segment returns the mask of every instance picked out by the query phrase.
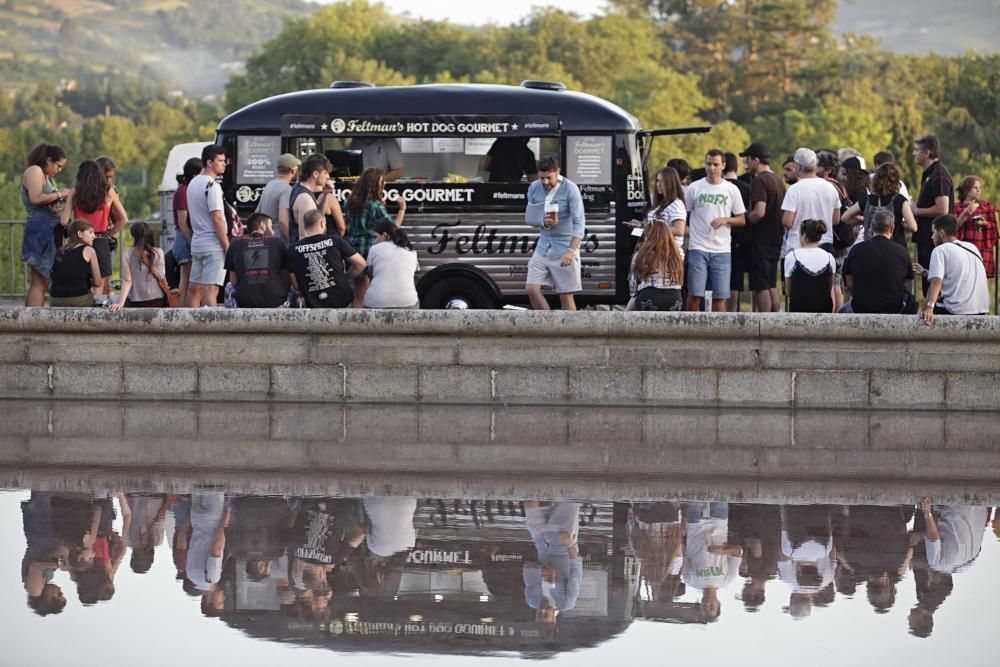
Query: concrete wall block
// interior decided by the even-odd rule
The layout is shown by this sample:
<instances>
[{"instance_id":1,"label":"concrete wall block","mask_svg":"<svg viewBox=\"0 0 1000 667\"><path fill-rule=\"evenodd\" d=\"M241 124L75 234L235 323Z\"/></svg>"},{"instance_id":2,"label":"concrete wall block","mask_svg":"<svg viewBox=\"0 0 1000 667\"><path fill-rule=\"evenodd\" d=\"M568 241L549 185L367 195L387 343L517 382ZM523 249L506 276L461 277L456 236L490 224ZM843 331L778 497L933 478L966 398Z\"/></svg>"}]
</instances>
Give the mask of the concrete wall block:
<instances>
[{"instance_id":1,"label":"concrete wall block","mask_svg":"<svg viewBox=\"0 0 1000 667\"><path fill-rule=\"evenodd\" d=\"M505 445L512 448L525 448L526 451L543 443L553 446L565 446L569 443L570 421L577 415L577 410L571 407L559 406L543 406L539 404L531 406L498 407L492 410L488 427L491 442Z\"/></svg>"},{"instance_id":2,"label":"concrete wall block","mask_svg":"<svg viewBox=\"0 0 1000 667\"><path fill-rule=\"evenodd\" d=\"M351 404L346 405L341 428L331 428L327 441L342 442L352 445L359 443L367 443L371 445L390 446L395 443L408 452L410 446L420 442L420 414L426 406L403 406L387 404Z\"/></svg>"},{"instance_id":3,"label":"concrete wall block","mask_svg":"<svg viewBox=\"0 0 1000 667\"><path fill-rule=\"evenodd\" d=\"M137 404L125 404L122 410L123 424L123 436L127 439L134 439L138 441L144 439L173 438L195 439L199 437L199 425L200 413L197 404L190 404L159 401ZM219 404L207 406L207 419L214 417L234 424L242 419L222 410ZM259 432L255 437L261 437Z\"/></svg>"},{"instance_id":4,"label":"concrete wall block","mask_svg":"<svg viewBox=\"0 0 1000 667\"><path fill-rule=\"evenodd\" d=\"M795 371L794 396L795 405L803 407L830 408L867 408L869 395L869 373L865 371L817 371L803 370Z\"/></svg>"},{"instance_id":5,"label":"concrete wall block","mask_svg":"<svg viewBox=\"0 0 1000 667\"><path fill-rule=\"evenodd\" d=\"M375 363L388 366L419 365L451 365L458 362L458 340L451 337L422 335L404 336L388 334L379 334L377 346L373 346L373 340L370 335L349 335L323 336L319 337L309 346L308 353L310 363L327 364L366 365Z\"/></svg>"},{"instance_id":6,"label":"concrete wall block","mask_svg":"<svg viewBox=\"0 0 1000 667\"><path fill-rule=\"evenodd\" d=\"M29 462L30 458L29 436L0 435L0 463L11 465L15 465Z\"/></svg>"},{"instance_id":7,"label":"concrete wall block","mask_svg":"<svg viewBox=\"0 0 1000 667\"><path fill-rule=\"evenodd\" d=\"M1000 373L972 372L965 373L947 373L947 383L946 400L948 409L963 410L1000 410ZM961 356L978 356L976 355L957 355Z\"/></svg>"},{"instance_id":8,"label":"concrete wall block","mask_svg":"<svg viewBox=\"0 0 1000 667\"><path fill-rule=\"evenodd\" d=\"M114 440L122 437L123 431L125 404L115 401L77 401L52 401L49 405L51 409L51 435L58 439L90 436L103 437ZM141 407L146 410L146 404Z\"/></svg>"},{"instance_id":9,"label":"concrete wall block","mask_svg":"<svg viewBox=\"0 0 1000 667\"><path fill-rule=\"evenodd\" d=\"M318 403L276 403L272 402L269 407L270 425L269 430L271 438L283 440L308 441L319 441L327 443L339 443L345 439L346 425L345 413L348 409L340 404Z\"/></svg>"},{"instance_id":10,"label":"concrete wall block","mask_svg":"<svg viewBox=\"0 0 1000 667\"><path fill-rule=\"evenodd\" d=\"M478 365L494 367L514 366L591 367L600 367L608 365L608 347L603 339L589 340L587 345L581 345L579 340L538 338L529 340L506 338L502 339L467 337L462 339L457 349L458 363L462 365Z\"/></svg>"},{"instance_id":11,"label":"concrete wall block","mask_svg":"<svg viewBox=\"0 0 1000 667\"><path fill-rule=\"evenodd\" d=\"M755 340L712 339L708 340L681 338L670 339L665 338L658 340L647 340L621 339L612 341L609 345L609 367L666 368L756 368L760 366L759 355Z\"/></svg>"},{"instance_id":12,"label":"concrete wall block","mask_svg":"<svg viewBox=\"0 0 1000 667\"><path fill-rule=\"evenodd\" d=\"M254 365L245 364L235 365L210 364L198 366L198 392L201 397L224 396L230 396L248 400L265 398L269 395L271 376L270 367L262 364Z\"/></svg>"},{"instance_id":13,"label":"concrete wall block","mask_svg":"<svg viewBox=\"0 0 1000 667\"><path fill-rule=\"evenodd\" d=\"M310 401L342 401L346 369L336 365L287 366L274 364L271 368L271 391L274 398Z\"/></svg>"},{"instance_id":14,"label":"concrete wall block","mask_svg":"<svg viewBox=\"0 0 1000 667\"><path fill-rule=\"evenodd\" d=\"M718 371L706 369L646 369L644 373L643 397L646 401L671 405L687 405L714 406L717 400L718 382Z\"/></svg>"},{"instance_id":15,"label":"concrete wall block","mask_svg":"<svg viewBox=\"0 0 1000 667\"><path fill-rule=\"evenodd\" d=\"M901 343L873 346L865 340L829 340L820 338L821 333L806 333L801 340L790 336L778 339L766 339L761 341L759 350L761 367L773 369L806 370L859 370L864 371L874 369L899 370L909 370L914 361L914 354Z\"/></svg>"},{"instance_id":16,"label":"concrete wall block","mask_svg":"<svg viewBox=\"0 0 1000 667\"><path fill-rule=\"evenodd\" d=\"M843 449L856 450L869 448L869 412L865 410L839 410L801 409L794 412L794 447L804 449Z\"/></svg>"},{"instance_id":17,"label":"concrete wall block","mask_svg":"<svg viewBox=\"0 0 1000 667\"><path fill-rule=\"evenodd\" d=\"M7 363L21 363L29 361L28 351L30 347L30 342L21 334L6 334L0 334L0 362Z\"/></svg>"},{"instance_id":18,"label":"concrete wall block","mask_svg":"<svg viewBox=\"0 0 1000 667\"><path fill-rule=\"evenodd\" d=\"M640 404L643 396L642 370L633 368L570 368L570 400L576 402L610 404L623 406Z\"/></svg>"},{"instance_id":19,"label":"concrete wall block","mask_svg":"<svg viewBox=\"0 0 1000 667\"><path fill-rule=\"evenodd\" d=\"M488 406L465 406L459 411L449 406L422 406L418 414L419 422L418 442L430 444L466 444L470 445L489 444L494 436L493 408Z\"/></svg>"},{"instance_id":20,"label":"concrete wall block","mask_svg":"<svg viewBox=\"0 0 1000 667\"><path fill-rule=\"evenodd\" d=\"M187 363L194 348L200 351L199 360L207 364L245 365L272 364L287 365L308 363L313 337L308 335L286 334L248 334L235 331L231 333L201 333L190 336L167 335L155 337L157 348L155 354L149 358L159 359L161 363Z\"/></svg>"},{"instance_id":21,"label":"concrete wall block","mask_svg":"<svg viewBox=\"0 0 1000 667\"><path fill-rule=\"evenodd\" d=\"M637 410L625 410L598 407L598 408L582 408L574 411L569 420L569 443L572 448L584 445L611 445L626 443L632 446L639 446L643 436L642 425L643 427L642 413Z\"/></svg>"},{"instance_id":22,"label":"concrete wall block","mask_svg":"<svg viewBox=\"0 0 1000 667\"><path fill-rule=\"evenodd\" d=\"M794 413L786 411L736 411L728 410L720 412L718 420L718 441L720 446L741 447L759 447L764 449L791 446L794 421Z\"/></svg>"},{"instance_id":23,"label":"concrete wall block","mask_svg":"<svg viewBox=\"0 0 1000 667\"><path fill-rule=\"evenodd\" d=\"M165 365L131 364L124 367L125 386L124 390L125 394L136 395L175 396L194 396L198 388L198 378L197 365Z\"/></svg>"},{"instance_id":24,"label":"concrete wall block","mask_svg":"<svg viewBox=\"0 0 1000 667\"><path fill-rule=\"evenodd\" d=\"M941 413L931 412L915 412L899 410L885 410L871 413L869 417L870 447L874 449L899 451L906 450L944 449L946 440L945 423Z\"/></svg>"},{"instance_id":25,"label":"concrete wall block","mask_svg":"<svg viewBox=\"0 0 1000 667\"><path fill-rule=\"evenodd\" d=\"M269 437L271 429L270 425L271 419L267 403L249 403L229 404L224 411L220 403L207 401L202 404L198 412L196 427L199 438L207 440L218 438L245 438L252 440Z\"/></svg>"},{"instance_id":26,"label":"concrete wall block","mask_svg":"<svg viewBox=\"0 0 1000 667\"><path fill-rule=\"evenodd\" d=\"M569 370L565 368L540 366L542 367L500 367L496 369L495 386L495 401L515 403L539 403L562 402L567 399Z\"/></svg>"},{"instance_id":27,"label":"concrete wall block","mask_svg":"<svg viewBox=\"0 0 1000 667\"><path fill-rule=\"evenodd\" d=\"M469 403L485 403L493 400L491 385L491 369L485 366L451 367L423 367L419 368L419 393L421 401L459 401Z\"/></svg>"},{"instance_id":28,"label":"concrete wall block","mask_svg":"<svg viewBox=\"0 0 1000 667\"><path fill-rule=\"evenodd\" d=\"M49 366L45 364L1 364L0 369L0 395L11 397L18 397L41 394L45 395L50 394L48 370Z\"/></svg>"},{"instance_id":29,"label":"concrete wall block","mask_svg":"<svg viewBox=\"0 0 1000 667\"><path fill-rule=\"evenodd\" d=\"M869 405L876 407L911 409L924 408L941 408L945 406L945 375L941 373L915 373L899 371L873 371L871 377Z\"/></svg>"},{"instance_id":30,"label":"concrete wall block","mask_svg":"<svg viewBox=\"0 0 1000 667\"><path fill-rule=\"evenodd\" d=\"M395 401L416 401L418 397L418 381L419 371L416 366L379 366L358 364L347 366L347 396L350 400Z\"/></svg>"},{"instance_id":31,"label":"concrete wall block","mask_svg":"<svg viewBox=\"0 0 1000 667\"><path fill-rule=\"evenodd\" d=\"M58 396L83 396L87 397L110 396L117 398L123 394L124 384L124 371L121 365L109 362L100 364L57 363L53 365L53 376L54 394Z\"/></svg>"},{"instance_id":32,"label":"concrete wall block","mask_svg":"<svg viewBox=\"0 0 1000 667\"><path fill-rule=\"evenodd\" d=\"M147 335L111 332L107 333L95 333L69 332L65 334L51 333L44 333L33 337L28 349L28 357L33 361L43 362L108 363L134 362L138 359L152 360L156 363L161 363L162 355L160 346L164 338L159 335ZM183 363L190 363L192 338L186 338L188 344Z\"/></svg>"},{"instance_id":33,"label":"concrete wall block","mask_svg":"<svg viewBox=\"0 0 1000 667\"><path fill-rule=\"evenodd\" d=\"M643 445L647 450L651 448L661 448L665 451L677 447L710 447L718 445L718 412L714 410L684 409L666 409L648 408L643 411Z\"/></svg>"},{"instance_id":34,"label":"concrete wall block","mask_svg":"<svg viewBox=\"0 0 1000 667\"><path fill-rule=\"evenodd\" d=\"M53 401L41 400L13 401L4 401L5 412L0 420L0 436L45 435L50 434L50 415L57 403Z\"/></svg>"},{"instance_id":35,"label":"concrete wall block","mask_svg":"<svg viewBox=\"0 0 1000 667\"><path fill-rule=\"evenodd\" d=\"M719 370L719 403L724 404L786 406L792 404L792 372L784 370Z\"/></svg>"},{"instance_id":36,"label":"concrete wall block","mask_svg":"<svg viewBox=\"0 0 1000 667\"><path fill-rule=\"evenodd\" d=\"M997 415L992 412L979 411L981 412L949 412L944 415L946 440L945 445L946 449L994 451L1000 458L1000 437L997 437L998 432Z\"/></svg>"}]
</instances>

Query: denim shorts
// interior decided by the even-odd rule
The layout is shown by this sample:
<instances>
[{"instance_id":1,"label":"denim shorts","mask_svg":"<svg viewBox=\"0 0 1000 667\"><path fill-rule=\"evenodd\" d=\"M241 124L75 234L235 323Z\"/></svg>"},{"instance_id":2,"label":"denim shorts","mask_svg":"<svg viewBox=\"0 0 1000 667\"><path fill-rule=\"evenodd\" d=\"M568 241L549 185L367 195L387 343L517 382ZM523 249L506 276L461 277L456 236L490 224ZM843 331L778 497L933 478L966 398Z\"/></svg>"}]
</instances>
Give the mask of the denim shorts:
<instances>
[{"instance_id":1,"label":"denim shorts","mask_svg":"<svg viewBox=\"0 0 1000 667\"><path fill-rule=\"evenodd\" d=\"M216 251L192 253L192 267L189 282L207 285L217 285L221 287L224 283L226 272L224 267L225 255L221 249Z\"/></svg>"},{"instance_id":2,"label":"denim shorts","mask_svg":"<svg viewBox=\"0 0 1000 667\"><path fill-rule=\"evenodd\" d=\"M731 256L728 252L714 253L698 250L690 250L687 257L687 283L689 297L704 297L706 290L711 290L713 299L728 299L730 290Z\"/></svg>"},{"instance_id":3,"label":"denim shorts","mask_svg":"<svg viewBox=\"0 0 1000 667\"><path fill-rule=\"evenodd\" d=\"M22 259L38 273L48 279L53 267L57 251L54 234L55 229L59 224L59 218L41 211L29 211L25 224L22 248Z\"/></svg>"},{"instance_id":4,"label":"denim shorts","mask_svg":"<svg viewBox=\"0 0 1000 667\"><path fill-rule=\"evenodd\" d=\"M182 265L191 263L192 259L190 244L182 232L178 229L172 247L174 258L178 265Z\"/></svg>"}]
</instances>

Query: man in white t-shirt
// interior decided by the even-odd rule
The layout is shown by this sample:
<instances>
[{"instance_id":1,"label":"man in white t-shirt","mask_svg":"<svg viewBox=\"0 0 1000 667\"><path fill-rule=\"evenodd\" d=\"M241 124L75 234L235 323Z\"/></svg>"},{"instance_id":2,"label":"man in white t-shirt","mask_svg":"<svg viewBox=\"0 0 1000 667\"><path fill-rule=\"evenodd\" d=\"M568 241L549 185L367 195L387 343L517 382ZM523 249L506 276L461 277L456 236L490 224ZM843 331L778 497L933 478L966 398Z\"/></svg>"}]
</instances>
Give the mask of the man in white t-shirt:
<instances>
[{"instance_id":1,"label":"man in white t-shirt","mask_svg":"<svg viewBox=\"0 0 1000 667\"><path fill-rule=\"evenodd\" d=\"M713 620L721 614L721 604L718 597L719 590L731 584L738 575L743 550L740 545L728 543L728 503L688 502L684 507L685 539L685 556L681 571L681 578L688 587L702 591L700 606L707 619Z\"/></svg>"},{"instance_id":2,"label":"man in white t-shirt","mask_svg":"<svg viewBox=\"0 0 1000 667\"><path fill-rule=\"evenodd\" d=\"M688 287L687 310L699 310L700 302L708 290L712 292L711 311L725 312L730 289L731 255L731 228L745 225L745 207L739 189L730 182L723 179L725 159L723 151L711 148L705 156L706 177L694 182L685 190L685 203L690 216L688 228L689 240L687 259L687 283Z\"/></svg>"},{"instance_id":3,"label":"man in white t-shirt","mask_svg":"<svg viewBox=\"0 0 1000 667\"><path fill-rule=\"evenodd\" d=\"M783 216L782 221L785 232L781 253L782 261L790 251L800 247L800 225L803 220L812 219L819 220L825 223L826 229L819 246L833 254L833 230L835 225L839 223L841 202L838 192L833 185L817 175L817 154L809 148L799 148L794 155L794 161L799 167L799 180L788 188L782 203ZM843 306L843 295L838 281L834 282L834 313Z\"/></svg>"},{"instance_id":4,"label":"man in white t-shirt","mask_svg":"<svg viewBox=\"0 0 1000 667\"><path fill-rule=\"evenodd\" d=\"M191 248L192 260L187 302L187 307L194 308L217 305L218 292L225 279L224 262L229 243L223 208L223 192L216 179L225 171L227 160L222 146L211 144L202 149L203 171L189 182L187 191L188 219L192 231Z\"/></svg>"},{"instance_id":5,"label":"man in white t-shirt","mask_svg":"<svg viewBox=\"0 0 1000 667\"><path fill-rule=\"evenodd\" d=\"M958 223L954 215L942 215L934 219L932 223L934 248L931 254L929 270L915 264L914 269L927 273L929 287L926 299L920 314L921 320L932 325L935 315L978 315L987 314L989 307L988 283L982 256L974 244L956 239Z\"/></svg>"}]
</instances>

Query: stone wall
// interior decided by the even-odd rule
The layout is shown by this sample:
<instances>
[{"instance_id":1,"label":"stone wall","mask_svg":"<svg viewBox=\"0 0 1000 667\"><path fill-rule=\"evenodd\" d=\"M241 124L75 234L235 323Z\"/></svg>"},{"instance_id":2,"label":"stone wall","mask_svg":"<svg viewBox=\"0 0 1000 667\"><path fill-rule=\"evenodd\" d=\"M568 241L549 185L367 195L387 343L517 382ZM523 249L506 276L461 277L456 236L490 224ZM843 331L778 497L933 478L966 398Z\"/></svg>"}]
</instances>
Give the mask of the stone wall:
<instances>
[{"instance_id":1,"label":"stone wall","mask_svg":"<svg viewBox=\"0 0 1000 667\"><path fill-rule=\"evenodd\" d=\"M715 406L880 409L999 410L1000 406L1000 318L938 318L931 328L914 317L882 316L625 313L621 312L439 311L174 310L109 312L98 309L9 309L0 310L0 397L250 400L504 405Z\"/></svg>"}]
</instances>

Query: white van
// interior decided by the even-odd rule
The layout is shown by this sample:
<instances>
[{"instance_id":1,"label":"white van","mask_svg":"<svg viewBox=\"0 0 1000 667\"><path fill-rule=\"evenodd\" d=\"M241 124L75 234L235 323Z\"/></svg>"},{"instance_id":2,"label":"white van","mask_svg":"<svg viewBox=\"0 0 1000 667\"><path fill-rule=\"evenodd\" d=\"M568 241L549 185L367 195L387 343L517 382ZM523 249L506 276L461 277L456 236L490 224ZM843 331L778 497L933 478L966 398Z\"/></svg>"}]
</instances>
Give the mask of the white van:
<instances>
[{"instance_id":1,"label":"white van","mask_svg":"<svg viewBox=\"0 0 1000 667\"><path fill-rule=\"evenodd\" d=\"M212 142L192 142L175 145L169 152L158 192L160 200L160 226L159 245L166 253L171 249L176 235L173 213L173 198L178 186L177 177L183 173L184 164L192 157L201 158L202 150Z\"/></svg>"}]
</instances>

